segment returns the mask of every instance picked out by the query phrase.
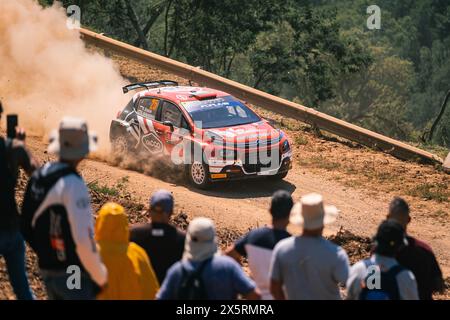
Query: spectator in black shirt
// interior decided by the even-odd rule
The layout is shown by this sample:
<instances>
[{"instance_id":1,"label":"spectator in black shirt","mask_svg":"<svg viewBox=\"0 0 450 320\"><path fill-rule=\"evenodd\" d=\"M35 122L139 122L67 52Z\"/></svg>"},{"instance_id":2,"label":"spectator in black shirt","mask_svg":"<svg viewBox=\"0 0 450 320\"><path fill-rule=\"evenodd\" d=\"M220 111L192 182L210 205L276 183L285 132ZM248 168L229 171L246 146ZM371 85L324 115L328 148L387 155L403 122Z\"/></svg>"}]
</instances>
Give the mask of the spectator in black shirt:
<instances>
[{"instance_id":1,"label":"spectator in black shirt","mask_svg":"<svg viewBox=\"0 0 450 320\"><path fill-rule=\"evenodd\" d=\"M408 245L402 248L396 257L397 261L403 266L412 271L416 278L419 294L419 298L422 300L432 300L432 294L435 292L441 292L444 288L444 283L441 270L432 249L425 243L411 236L407 235ZM406 201L401 198L397 197L391 201L387 218L400 224L406 232L407 227L411 220L409 207Z\"/></svg>"},{"instance_id":2,"label":"spectator in black shirt","mask_svg":"<svg viewBox=\"0 0 450 320\"><path fill-rule=\"evenodd\" d=\"M6 264L10 281L17 299L24 300L30 300L34 298L33 294L30 288L26 273L25 256L25 243L19 228L19 210L18 212L15 196L15 189L19 173L19 168L22 168L29 177L39 165L25 146L25 131L20 128L16 128L16 134L15 138L6 138L0 137L0 256L4 257ZM3 112L2 105L0 100L0 120Z\"/></svg>"},{"instance_id":3,"label":"spectator in black shirt","mask_svg":"<svg viewBox=\"0 0 450 320\"><path fill-rule=\"evenodd\" d=\"M173 213L174 205L174 200L172 194L165 190L159 190L153 194L150 200L150 208L149 213L151 218L151 222L132 226L130 232L130 241L134 242L140 246L146 251L160 284L162 284L168 269L176 262L181 260L184 249L185 235L183 232L170 224L170 218Z\"/></svg>"},{"instance_id":4,"label":"spectator in black shirt","mask_svg":"<svg viewBox=\"0 0 450 320\"><path fill-rule=\"evenodd\" d=\"M226 254L233 258L240 263L242 257L249 257L249 265L253 276L260 290L263 299L272 299L269 290L269 285L268 272L266 273L266 267L269 268L271 252L277 243L282 240L291 236L286 229L289 223L289 218L291 210L293 206L293 201L291 196L287 191L279 190L273 194L271 203L270 212L272 219L272 225L252 230L238 240L230 247L226 250ZM248 251L249 248L254 248L253 252L258 256L253 262ZM260 261L264 261L267 257L267 267L263 262L263 266Z\"/></svg>"}]
</instances>

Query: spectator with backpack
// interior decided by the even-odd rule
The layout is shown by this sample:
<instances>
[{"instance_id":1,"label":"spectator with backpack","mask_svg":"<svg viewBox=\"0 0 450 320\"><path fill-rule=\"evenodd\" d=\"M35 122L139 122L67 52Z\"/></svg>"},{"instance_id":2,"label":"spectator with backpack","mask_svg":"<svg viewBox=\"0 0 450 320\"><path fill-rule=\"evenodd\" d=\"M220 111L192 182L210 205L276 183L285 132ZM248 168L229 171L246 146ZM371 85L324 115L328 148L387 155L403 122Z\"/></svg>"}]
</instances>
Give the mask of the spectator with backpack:
<instances>
[{"instance_id":1,"label":"spectator with backpack","mask_svg":"<svg viewBox=\"0 0 450 320\"><path fill-rule=\"evenodd\" d=\"M149 213L151 218L151 222L132 226L130 232L130 241L134 242L145 250L151 262L157 276L159 283L163 283L167 270L176 262L181 260L184 248L185 236L184 232L173 226L170 222L170 217L172 216L174 208L174 200L172 195L169 191L163 190L158 190L152 196L150 200L150 206Z\"/></svg>"},{"instance_id":2,"label":"spectator with backpack","mask_svg":"<svg viewBox=\"0 0 450 320\"><path fill-rule=\"evenodd\" d=\"M350 274L347 284L347 299L352 300L418 300L418 294L416 281L412 272L400 265L395 258L402 246L406 245L406 240L404 231L398 223L391 221L383 221L379 227L376 235L374 239L374 252L370 258L360 261L351 267Z\"/></svg>"},{"instance_id":3,"label":"spectator with backpack","mask_svg":"<svg viewBox=\"0 0 450 320\"><path fill-rule=\"evenodd\" d=\"M444 289L444 281L442 276L442 272L435 256L430 246L422 241L406 234L407 245L402 247L395 257L399 264L412 271L416 279L419 293L420 300L433 300L432 296L434 292L442 292ZM402 198L396 197L391 201L387 218L400 224L406 233L407 227L411 220L409 207L406 201Z\"/></svg>"},{"instance_id":4,"label":"spectator with backpack","mask_svg":"<svg viewBox=\"0 0 450 320\"><path fill-rule=\"evenodd\" d=\"M260 297L253 281L247 277L237 262L230 257L218 255L217 250L217 240L213 222L207 218L196 218L190 223L188 228L183 259L175 264L170 268L158 294L156 299L163 300L236 300L239 294L246 299L259 299Z\"/></svg>"},{"instance_id":5,"label":"spectator with backpack","mask_svg":"<svg viewBox=\"0 0 450 320\"><path fill-rule=\"evenodd\" d=\"M31 300L34 298L30 288L26 273L25 260L25 244L19 228L19 213L17 207L15 196L15 189L20 167L30 176L39 165L26 148L24 144L25 140L25 131L16 127L16 137L4 139L0 136L0 222L0 253L5 259L10 281L17 299L26 300ZM3 108L0 100L0 120L3 112Z\"/></svg>"},{"instance_id":6,"label":"spectator with backpack","mask_svg":"<svg viewBox=\"0 0 450 320\"><path fill-rule=\"evenodd\" d=\"M22 230L26 239L37 255L40 269L47 291L49 299L94 299L99 290L107 284L107 271L101 260L94 238L93 216L88 188L76 169L89 152L96 149L97 144L95 136L88 133L86 122L82 119L66 117L61 120L59 130L52 133L48 149L49 153L53 153L59 156L59 161L48 163L34 172L27 186L22 209ZM73 275L78 279L79 286L69 288L67 279Z\"/></svg>"},{"instance_id":7,"label":"spectator with backpack","mask_svg":"<svg viewBox=\"0 0 450 320\"><path fill-rule=\"evenodd\" d=\"M303 227L303 231L301 236L292 237L282 240L275 246L271 263L271 293L276 300L341 300L339 284L345 284L348 276L349 268L348 256L342 248L322 237L324 226L335 221L338 214L337 208L333 206L325 206L321 194L312 193L305 196L292 208L290 223Z\"/></svg>"},{"instance_id":8,"label":"spectator with backpack","mask_svg":"<svg viewBox=\"0 0 450 320\"><path fill-rule=\"evenodd\" d=\"M259 228L252 230L237 241L234 245L227 249L226 254L232 257L240 263L242 257L248 258L248 262L252 277L256 282L261 295L264 300L272 300L273 298L270 292L270 284L269 273L270 261L272 254L272 250L279 241L292 236L286 230L289 223L289 218L291 210L293 206L293 201L290 193L284 190L278 190L273 194L271 202L270 213L272 217L272 226Z\"/></svg>"},{"instance_id":9,"label":"spectator with backpack","mask_svg":"<svg viewBox=\"0 0 450 320\"><path fill-rule=\"evenodd\" d=\"M108 270L108 286L100 294L97 298L101 300L153 300L159 288L159 284L148 257L144 250L136 244L129 241L129 237L128 218L123 207L115 203L106 203L99 211L95 226L95 236L102 259Z\"/></svg>"}]
</instances>

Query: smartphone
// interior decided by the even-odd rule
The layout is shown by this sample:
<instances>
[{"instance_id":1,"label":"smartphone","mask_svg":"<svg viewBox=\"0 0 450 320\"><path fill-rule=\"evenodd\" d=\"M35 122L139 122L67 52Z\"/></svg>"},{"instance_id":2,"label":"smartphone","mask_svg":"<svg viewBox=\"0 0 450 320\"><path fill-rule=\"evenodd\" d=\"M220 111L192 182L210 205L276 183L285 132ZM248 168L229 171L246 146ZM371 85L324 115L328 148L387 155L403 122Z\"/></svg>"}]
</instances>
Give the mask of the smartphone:
<instances>
[{"instance_id":1,"label":"smartphone","mask_svg":"<svg viewBox=\"0 0 450 320\"><path fill-rule=\"evenodd\" d=\"M7 137L11 139L14 139L16 136L16 128L18 125L18 116L15 114L10 114L12 115L7 115Z\"/></svg>"}]
</instances>

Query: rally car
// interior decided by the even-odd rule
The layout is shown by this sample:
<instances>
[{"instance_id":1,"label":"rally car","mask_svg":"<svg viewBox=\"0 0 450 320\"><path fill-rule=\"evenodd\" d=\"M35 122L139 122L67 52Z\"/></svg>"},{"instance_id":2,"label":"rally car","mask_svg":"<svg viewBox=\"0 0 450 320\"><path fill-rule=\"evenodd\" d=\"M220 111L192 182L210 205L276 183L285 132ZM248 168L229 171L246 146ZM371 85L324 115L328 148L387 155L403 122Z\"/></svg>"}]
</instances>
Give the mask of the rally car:
<instances>
[{"instance_id":1,"label":"rally car","mask_svg":"<svg viewBox=\"0 0 450 320\"><path fill-rule=\"evenodd\" d=\"M288 138L282 130L276 129L266 120L257 115L246 103L224 92L204 87L180 86L176 82L168 80L131 84L122 88L124 93L140 89L111 123L110 130L110 138L114 153L143 153L151 157L157 155L164 155L176 164L184 166L187 179L196 187L204 189L216 181L230 180L257 177L267 177L273 179L283 179L291 167L292 152Z\"/></svg>"}]
</instances>

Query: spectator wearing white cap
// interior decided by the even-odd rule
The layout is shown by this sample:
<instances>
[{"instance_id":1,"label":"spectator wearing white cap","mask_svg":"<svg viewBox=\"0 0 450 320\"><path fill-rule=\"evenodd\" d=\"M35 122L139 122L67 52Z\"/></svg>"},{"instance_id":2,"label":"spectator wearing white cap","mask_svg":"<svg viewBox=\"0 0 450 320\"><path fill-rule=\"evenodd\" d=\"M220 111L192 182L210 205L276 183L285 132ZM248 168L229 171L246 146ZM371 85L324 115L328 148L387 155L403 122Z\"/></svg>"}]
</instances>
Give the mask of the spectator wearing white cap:
<instances>
[{"instance_id":1,"label":"spectator wearing white cap","mask_svg":"<svg viewBox=\"0 0 450 320\"><path fill-rule=\"evenodd\" d=\"M222 256L217 253L217 240L214 225L210 219L204 218L196 218L189 225L187 232L183 259L175 264L170 268L158 294L156 299L163 300L190 299L229 300L237 299L238 295L242 295L245 299L259 299L260 296L256 289L254 282L247 277L237 262L233 259L227 256Z\"/></svg>"},{"instance_id":2,"label":"spectator wearing white cap","mask_svg":"<svg viewBox=\"0 0 450 320\"><path fill-rule=\"evenodd\" d=\"M303 231L301 236L292 237L282 240L275 246L271 264L271 292L276 300L336 300L341 299L339 288L339 284L345 284L349 271L349 263L347 254L342 248L325 239L322 235L324 226L335 221L338 214L337 208L333 206L325 206L321 195L313 193L303 196L300 202L295 205L291 213L291 223L302 227Z\"/></svg>"},{"instance_id":3,"label":"spectator wearing white cap","mask_svg":"<svg viewBox=\"0 0 450 320\"><path fill-rule=\"evenodd\" d=\"M38 256L40 270L50 299L94 299L100 288L106 285L107 277L107 271L101 260L94 238L93 214L88 189L76 169L89 152L95 150L97 145L95 135L89 134L86 123L82 118L64 117L60 124L59 131L54 131L51 136L48 151L57 155L60 160L48 163L33 174L27 187L22 210L22 230L25 237ZM75 289L68 286L68 277L78 270L80 278L74 284L80 283Z\"/></svg>"}]
</instances>

